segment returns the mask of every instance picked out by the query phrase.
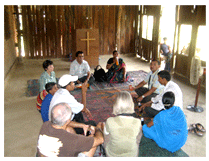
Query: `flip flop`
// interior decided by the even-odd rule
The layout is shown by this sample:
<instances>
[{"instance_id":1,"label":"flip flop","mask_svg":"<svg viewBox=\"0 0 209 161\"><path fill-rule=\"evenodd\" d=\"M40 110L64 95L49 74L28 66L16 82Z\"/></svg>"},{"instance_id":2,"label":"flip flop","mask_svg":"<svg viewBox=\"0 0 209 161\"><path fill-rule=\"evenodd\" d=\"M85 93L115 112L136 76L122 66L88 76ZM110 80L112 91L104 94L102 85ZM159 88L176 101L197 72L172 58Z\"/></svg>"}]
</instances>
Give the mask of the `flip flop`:
<instances>
[{"instance_id":1,"label":"flip flop","mask_svg":"<svg viewBox=\"0 0 209 161\"><path fill-rule=\"evenodd\" d=\"M202 137L203 136L203 132L200 131L196 128L194 128L194 131L197 135Z\"/></svg>"},{"instance_id":2,"label":"flip flop","mask_svg":"<svg viewBox=\"0 0 209 161\"><path fill-rule=\"evenodd\" d=\"M195 124L191 124L190 126L196 128L200 131L202 132L206 132L205 128L203 127L204 126L199 123L193 123Z\"/></svg>"},{"instance_id":3,"label":"flip flop","mask_svg":"<svg viewBox=\"0 0 209 161\"><path fill-rule=\"evenodd\" d=\"M204 133L201 131L199 131L196 125L197 124L191 124L190 126L192 127L188 128L188 132L192 133L196 133L195 134L202 137Z\"/></svg>"},{"instance_id":4,"label":"flip flop","mask_svg":"<svg viewBox=\"0 0 209 161\"><path fill-rule=\"evenodd\" d=\"M196 133L195 132L194 128L195 129L194 127L190 127L189 129L188 127L188 132L192 133Z\"/></svg>"},{"instance_id":5,"label":"flip flop","mask_svg":"<svg viewBox=\"0 0 209 161\"><path fill-rule=\"evenodd\" d=\"M203 127L204 126L199 123L197 123L196 126L197 129L202 132L206 132L205 128Z\"/></svg>"}]
</instances>

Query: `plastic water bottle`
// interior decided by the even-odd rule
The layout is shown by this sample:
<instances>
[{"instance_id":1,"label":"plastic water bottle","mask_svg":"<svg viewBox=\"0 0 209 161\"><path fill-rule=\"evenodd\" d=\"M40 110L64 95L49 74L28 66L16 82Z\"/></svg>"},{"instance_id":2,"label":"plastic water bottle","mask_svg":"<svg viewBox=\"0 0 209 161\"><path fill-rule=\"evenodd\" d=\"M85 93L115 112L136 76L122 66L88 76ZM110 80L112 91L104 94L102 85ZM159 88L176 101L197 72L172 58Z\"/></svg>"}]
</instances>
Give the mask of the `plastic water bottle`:
<instances>
[{"instance_id":1,"label":"plastic water bottle","mask_svg":"<svg viewBox=\"0 0 209 161\"><path fill-rule=\"evenodd\" d=\"M134 78L130 78L129 80L131 84L132 83L134 82Z\"/></svg>"},{"instance_id":2,"label":"plastic water bottle","mask_svg":"<svg viewBox=\"0 0 209 161\"><path fill-rule=\"evenodd\" d=\"M142 116L141 120L141 124L143 127L144 123L144 118Z\"/></svg>"}]
</instances>

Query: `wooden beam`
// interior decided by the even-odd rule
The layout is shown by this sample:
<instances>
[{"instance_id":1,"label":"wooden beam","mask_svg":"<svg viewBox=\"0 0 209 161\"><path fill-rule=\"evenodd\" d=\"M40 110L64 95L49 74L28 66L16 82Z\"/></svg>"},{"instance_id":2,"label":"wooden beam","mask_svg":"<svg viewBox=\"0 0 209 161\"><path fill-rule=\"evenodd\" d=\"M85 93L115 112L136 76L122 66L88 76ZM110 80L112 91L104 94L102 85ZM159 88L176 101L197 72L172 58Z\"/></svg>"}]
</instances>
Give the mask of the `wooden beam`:
<instances>
[{"instance_id":1,"label":"wooden beam","mask_svg":"<svg viewBox=\"0 0 209 161\"><path fill-rule=\"evenodd\" d=\"M116 36L116 44L118 52L120 53L120 47L121 49L120 40L120 30L121 22L122 10L122 6L117 6L118 11L117 14L117 20L115 21L117 21Z\"/></svg>"}]
</instances>

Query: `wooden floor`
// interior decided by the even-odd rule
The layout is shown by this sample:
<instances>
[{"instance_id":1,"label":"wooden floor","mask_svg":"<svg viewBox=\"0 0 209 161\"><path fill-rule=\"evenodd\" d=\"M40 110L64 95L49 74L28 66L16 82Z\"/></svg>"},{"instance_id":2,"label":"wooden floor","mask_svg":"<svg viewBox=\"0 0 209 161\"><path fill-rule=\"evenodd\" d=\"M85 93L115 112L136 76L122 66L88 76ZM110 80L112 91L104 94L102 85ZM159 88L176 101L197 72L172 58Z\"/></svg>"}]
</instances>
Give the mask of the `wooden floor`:
<instances>
[{"instance_id":1,"label":"wooden floor","mask_svg":"<svg viewBox=\"0 0 209 161\"><path fill-rule=\"evenodd\" d=\"M27 86L27 80L32 79L38 79L43 71L42 64L44 60L31 60L23 60L22 63L18 63L13 67L8 75L4 81L4 156L17 157L30 157L35 156L37 140L40 128L42 124L42 120L40 115L36 108L36 97L26 97L25 94ZM186 116L188 125L192 123L200 123L204 126L206 126L206 97L204 93L200 93L198 105L204 107L204 112L200 113L194 113L186 110L186 105L194 104L196 89L184 84L179 80L172 78L173 81L177 83L180 87L183 93L183 98L184 112ZM194 157L206 157L206 135L202 137L199 137L194 134L189 134L188 139L186 143L182 148L189 156ZM121 56L126 63L128 71L139 70L143 70L149 73L149 63L141 60L133 55L126 54ZM69 74L70 62L64 59L51 59L54 62L56 77L60 77L64 74ZM107 60L109 59L110 55L101 55L99 61L101 66L105 68ZM93 69L90 70L93 72Z\"/></svg>"}]
</instances>

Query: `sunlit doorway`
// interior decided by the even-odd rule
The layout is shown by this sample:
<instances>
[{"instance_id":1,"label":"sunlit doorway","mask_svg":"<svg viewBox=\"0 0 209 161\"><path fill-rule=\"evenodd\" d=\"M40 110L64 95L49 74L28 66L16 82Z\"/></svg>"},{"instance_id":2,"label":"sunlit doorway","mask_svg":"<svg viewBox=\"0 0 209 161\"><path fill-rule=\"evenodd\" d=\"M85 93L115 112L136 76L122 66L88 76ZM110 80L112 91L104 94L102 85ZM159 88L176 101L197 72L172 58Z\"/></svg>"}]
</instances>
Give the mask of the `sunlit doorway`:
<instances>
[{"instance_id":1,"label":"sunlit doorway","mask_svg":"<svg viewBox=\"0 0 209 161\"><path fill-rule=\"evenodd\" d=\"M176 9L176 5L161 5L161 15L160 22L159 35L159 39L160 43L163 43L163 38L166 37L167 39L167 43L171 48L171 52L173 48L174 37L175 29L175 19ZM162 60L160 70L163 70L165 66L164 60L163 62ZM159 44L159 48L160 50L160 46Z\"/></svg>"}]
</instances>

